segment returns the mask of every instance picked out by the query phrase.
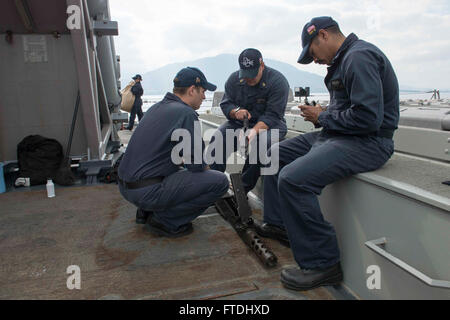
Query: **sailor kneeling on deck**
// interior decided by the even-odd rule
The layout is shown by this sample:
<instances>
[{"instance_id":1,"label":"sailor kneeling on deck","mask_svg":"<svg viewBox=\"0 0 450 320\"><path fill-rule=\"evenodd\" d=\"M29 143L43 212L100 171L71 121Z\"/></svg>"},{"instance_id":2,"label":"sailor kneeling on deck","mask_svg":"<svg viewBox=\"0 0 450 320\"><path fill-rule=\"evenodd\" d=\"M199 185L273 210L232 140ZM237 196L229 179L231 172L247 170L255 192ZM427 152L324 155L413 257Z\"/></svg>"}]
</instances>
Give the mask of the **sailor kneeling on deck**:
<instances>
[{"instance_id":1,"label":"sailor kneeling on deck","mask_svg":"<svg viewBox=\"0 0 450 320\"><path fill-rule=\"evenodd\" d=\"M329 66L325 82L330 93L330 103L326 109L319 106L299 106L306 121L310 121L318 127L323 127L322 131L307 133L273 146L271 150L278 147L280 163L278 175L264 177L264 224L259 230L267 233L273 228L285 229L296 261L300 267L284 269L281 274L281 281L286 287L296 290L307 290L320 286L338 284L343 278L340 262L340 255L336 234L332 225L324 220L317 196L321 194L324 187L350 175L376 170L385 164L394 152L393 133L397 129L399 118L399 90L397 78L390 62L380 49L371 44L359 39L354 33L345 38L336 23L331 17L317 17L305 25L302 35L303 50L298 61L301 65L313 62Z\"/></svg>"},{"instance_id":2,"label":"sailor kneeling on deck","mask_svg":"<svg viewBox=\"0 0 450 320\"><path fill-rule=\"evenodd\" d=\"M155 234L168 237L178 237L186 235L192 232L192 221L200 215L228 191L229 187L229 181L224 173L212 170L206 165L201 155L200 163L196 163L196 154L203 155L205 145L202 139L197 111L205 98L205 90L216 91L216 86L208 82L202 72L198 69L189 67L181 70L175 77L173 93L167 93L163 100L154 105L149 109L132 136L120 165L119 170L119 185L120 191L124 198L138 207L136 218L137 223L146 223L146 229ZM191 148L190 150L183 150L182 160L174 160L173 151L178 144L172 140L172 135L177 129L187 133ZM174 153L179 155L178 151Z\"/></svg>"}]
</instances>

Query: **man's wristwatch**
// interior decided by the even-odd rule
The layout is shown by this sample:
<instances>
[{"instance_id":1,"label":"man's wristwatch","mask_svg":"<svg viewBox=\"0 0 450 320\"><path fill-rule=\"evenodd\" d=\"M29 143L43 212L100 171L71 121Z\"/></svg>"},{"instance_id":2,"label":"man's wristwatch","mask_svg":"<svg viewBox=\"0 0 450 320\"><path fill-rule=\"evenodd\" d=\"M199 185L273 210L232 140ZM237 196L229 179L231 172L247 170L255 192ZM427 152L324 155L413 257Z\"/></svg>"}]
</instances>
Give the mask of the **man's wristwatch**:
<instances>
[{"instance_id":1,"label":"man's wristwatch","mask_svg":"<svg viewBox=\"0 0 450 320\"><path fill-rule=\"evenodd\" d=\"M318 119L317 121L314 125L316 129L318 128L321 128L322 126L322 125L319 118Z\"/></svg>"}]
</instances>

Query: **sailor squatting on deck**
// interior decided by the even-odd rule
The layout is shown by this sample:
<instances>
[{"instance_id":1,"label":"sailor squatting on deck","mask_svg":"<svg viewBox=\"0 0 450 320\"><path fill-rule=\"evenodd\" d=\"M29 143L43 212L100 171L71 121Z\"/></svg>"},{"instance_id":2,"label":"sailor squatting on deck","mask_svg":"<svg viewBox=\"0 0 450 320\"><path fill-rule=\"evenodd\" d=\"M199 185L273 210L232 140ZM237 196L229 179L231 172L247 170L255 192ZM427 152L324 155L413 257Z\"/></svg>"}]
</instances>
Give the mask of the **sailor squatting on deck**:
<instances>
[{"instance_id":1,"label":"sailor squatting on deck","mask_svg":"<svg viewBox=\"0 0 450 320\"><path fill-rule=\"evenodd\" d=\"M151 232L161 236L178 237L191 233L193 229L191 221L198 217L210 206L226 193L229 188L229 183L225 174L210 169L203 160L198 164L194 161L195 153L202 155L205 147L200 131L195 129L195 124L198 120L198 114L194 111L199 109L205 97L205 90L216 91L216 86L208 82L202 72L195 68L184 68L175 76L173 93L167 93L163 100L153 106L146 114L132 136L119 168L119 185L120 191L124 198L138 207L136 222L146 224L146 228ZM188 131L191 141L190 163L174 163L172 153L175 144L172 140L172 133L180 128Z\"/></svg>"},{"instance_id":2,"label":"sailor squatting on deck","mask_svg":"<svg viewBox=\"0 0 450 320\"><path fill-rule=\"evenodd\" d=\"M399 88L397 78L389 60L377 47L358 38L354 33L346 37L342 34L337 23L331 17L317 17L305 25L302 34L303 51L298 61L301 65L313 62L329 66L325 82L330 94L330 103L325 111L321 106L300 106L304 119L324 129L320 132L311 132L280 143L272 148L279 148L280 171L277 175L264 177L264 228L266 232L279 236L285 227L296 262L301 267L284 269L281 274L281 282L290 289L307 290L318 286L339 284L343 277L340 262L340 255L335 231L332 225L324 220L317 197L325 186L345 177L359 173L376 170L385 164L394 152L393 133L397 129L399 118Z\"/></svg>"}]
</instances>

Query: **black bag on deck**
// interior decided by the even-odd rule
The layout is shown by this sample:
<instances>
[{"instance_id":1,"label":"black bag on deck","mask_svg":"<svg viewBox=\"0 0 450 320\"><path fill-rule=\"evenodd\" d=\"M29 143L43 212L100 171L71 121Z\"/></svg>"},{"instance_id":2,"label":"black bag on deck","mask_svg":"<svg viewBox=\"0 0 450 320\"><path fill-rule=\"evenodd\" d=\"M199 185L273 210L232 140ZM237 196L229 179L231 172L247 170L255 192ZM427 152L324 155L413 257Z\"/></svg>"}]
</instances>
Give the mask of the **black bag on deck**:
<instances>
[{"instance_id":1,"label":"black bag on deck","mask_svg":"<svg viewBox=\"0 0 450 320\"><path fill-rule=\"evenodd\" d=\"M54 179L57 184L70 185L65 183L59 183L58 180L62 180L60 170L64 157L62 145L56 140L43 137L39 135L32 135L23 139L19 144L17 148L17 154L19 166L19 177L30 178L31 185L36 185L45 184L48 178Z\"/></svg>"}]
</instances>

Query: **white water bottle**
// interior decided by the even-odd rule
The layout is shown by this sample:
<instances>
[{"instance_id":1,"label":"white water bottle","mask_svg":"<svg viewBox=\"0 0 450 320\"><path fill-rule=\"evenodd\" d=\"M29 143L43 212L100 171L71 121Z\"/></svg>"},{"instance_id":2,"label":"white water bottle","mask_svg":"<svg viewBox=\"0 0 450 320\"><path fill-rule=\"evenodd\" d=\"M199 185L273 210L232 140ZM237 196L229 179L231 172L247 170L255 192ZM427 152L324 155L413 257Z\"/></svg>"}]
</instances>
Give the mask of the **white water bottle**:
<instances>
[{"instance_id":1,"label":"white water bottle","mask_svg":"<svg viewBox=\"0 0 450 320\"><path fill-rule=\"evenodd\" d=\"M55 197L55 191L54 184L52 180L53 179L48 179L47 182L46 186L47 192L48 197L51 198Z\"/></svg>"}]
</instances>

